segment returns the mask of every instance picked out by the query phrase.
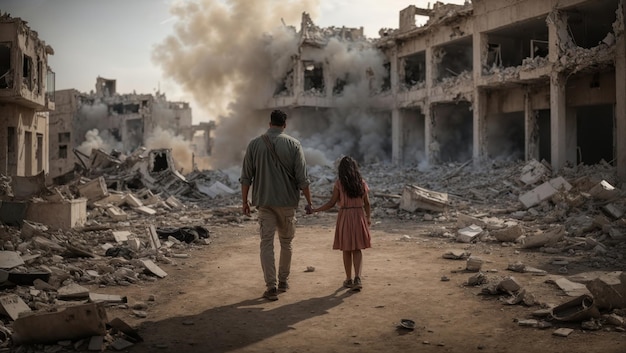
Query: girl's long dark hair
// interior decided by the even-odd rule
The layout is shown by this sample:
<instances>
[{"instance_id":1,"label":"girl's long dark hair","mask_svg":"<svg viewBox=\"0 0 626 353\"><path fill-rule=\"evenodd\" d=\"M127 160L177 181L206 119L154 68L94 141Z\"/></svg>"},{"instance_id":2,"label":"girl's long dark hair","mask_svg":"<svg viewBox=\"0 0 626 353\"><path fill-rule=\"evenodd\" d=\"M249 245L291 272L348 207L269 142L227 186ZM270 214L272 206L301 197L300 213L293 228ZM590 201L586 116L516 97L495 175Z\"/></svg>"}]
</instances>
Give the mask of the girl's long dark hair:
<instances>
[{"instance_id":1,"label":"girl's long dark hair","mask_svg":"<svg viewBox=\"0 0 626 353\"><path fill-rule=\"evenodd\" d=\"M362 177L359 171L358 164L352 157L346 156L341 159L338 169L338 176L341 183L348 196L351 198L359 198L364 196L365 192L362 180Z\"/></svg>"}]
</instances>

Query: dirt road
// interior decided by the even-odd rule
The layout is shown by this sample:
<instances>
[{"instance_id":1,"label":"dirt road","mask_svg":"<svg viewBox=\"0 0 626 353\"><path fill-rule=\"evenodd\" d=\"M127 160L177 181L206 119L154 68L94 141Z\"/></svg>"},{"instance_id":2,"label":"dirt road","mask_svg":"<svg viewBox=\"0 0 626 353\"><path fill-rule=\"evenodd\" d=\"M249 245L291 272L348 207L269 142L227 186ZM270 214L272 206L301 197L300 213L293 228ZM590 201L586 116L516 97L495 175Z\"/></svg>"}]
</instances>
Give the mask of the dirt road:
<instances>
[{"instance_id":1,"label":"dirt road","mask_svg":"<svg viewBox=\"0 0 626 353\"><path fill-rule=\"evenodd\" d=\"M174 265L160 265L169 274L166 278L137 286L100 288L99 292L128 295L130 305L154 295L156 300L148 303L147 319L134 318L131 310L107 308L109 319L119 317L138 329L145 341L130 348L129 352L416 352L557 352L614 353L626 351L626 332L582 331L579 324L569 325L576 330L567 339L551 335L555 328L539 329L519 326L515 319L527 319L539 306L506 305L496 296L481 296L481 289L462 285L471 274L453 271L465 269L465 262L441 258L444 251L451 248L465 248L487 261L483 268L498 270L488 275L499 277L513 275L542 302L558 304L567 300L557 288L545 282L545 277L506 272L507 264L518 260L556 274L557 269L549 264L550 255L507 247L494 243L460 244L436 235L449 224L432 222L424 223L381 220L372 226L373 248L364 252L363 291L354 294L341 287L344 276L340 252L331 250L335 214L300 217L295 241L289 292L280 294L278 302L270 302L261 298L264 287L259 261L257 227L255 222L209 227L215 238L212 244L191 253L191 258L179 261ZM412 332L397 327L402 318L415 320L417 326ZM584 271L575 265L574 258L571 271ZM314 272L304 272L308 266L316 267ZM442 281L442 276L448 277L450 281Z\"/></svg>"}]
</instances>

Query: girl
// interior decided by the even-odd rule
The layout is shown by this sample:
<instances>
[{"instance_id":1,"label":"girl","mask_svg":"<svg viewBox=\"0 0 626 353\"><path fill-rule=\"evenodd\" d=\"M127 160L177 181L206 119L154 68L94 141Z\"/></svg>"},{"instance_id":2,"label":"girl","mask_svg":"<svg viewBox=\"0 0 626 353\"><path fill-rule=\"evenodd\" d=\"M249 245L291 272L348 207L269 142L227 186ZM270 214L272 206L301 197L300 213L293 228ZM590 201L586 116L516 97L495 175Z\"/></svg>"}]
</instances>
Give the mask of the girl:
<instances>
[{"instance_id":1,"label":"girl","mask_svg":"<svg viewBox=\"0 0 626 353\"><path fill-rule=\"evenodd\" d=\"M360 291L362 287L361 281L362 255L361 249L371 248L369 227L371 223L370 213L371 209L368 194L369 189L366 183L362 178L357 163L353 158L346 156L341 159L338 169L338 179L334 184L332 197L327 203L320 207L312 210L314 213L329 210L338 202L339 210L337 218L333 249L342 250L346 279L343 283L344 287L350 288L355 291ZM356 275L352 281L351 272L352 266Z\"/></svg>"}]
</instances>

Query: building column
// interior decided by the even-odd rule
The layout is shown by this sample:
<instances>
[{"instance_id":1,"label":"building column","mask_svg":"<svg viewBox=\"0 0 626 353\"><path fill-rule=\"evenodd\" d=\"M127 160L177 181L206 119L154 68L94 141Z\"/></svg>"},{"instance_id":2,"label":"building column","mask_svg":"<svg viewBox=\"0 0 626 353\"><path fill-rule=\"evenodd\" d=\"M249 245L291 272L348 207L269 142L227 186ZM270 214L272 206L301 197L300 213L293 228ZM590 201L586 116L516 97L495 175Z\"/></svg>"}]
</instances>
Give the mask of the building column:
<instances>
[{"instance_id":1,"label":"building column","mask_svg":"<svg viewBox=\"0 0 626 353\"><path fill-rule=\"evenodd\" d=\"M566 77L561 73L554 73L551 75L550 86L550 116L551 150L551 161L552 167L555 172L564 167L567 157L566 149L567 143L566 137L567 125L567 120L566 97L565 87Z\"/></svg>"},{"instance_id":2,"label":"building column","mask_svg":"<svg viewBox=\"0 0 626 353\"><path fill-rule=\"evenodd\" d=\"M425 147L425 154L426 160L429 165L437 162L441 153L439 153L440 149L439 144L435 136L435 125L436 119L432 105L429 103L423 105L423 113L425 117L424 121L425 125L424 139Z\"/></svg>"},{"instance_id":3,"label":"building column","mask_svg":"<svg viewBox=\"0 0 626 353\"><path fill-rule=\"evenodd\" d=\"M563 73L559 72L552 72L550 79L550 117L551 151L551 163L552 167L555 172L564 167L567 159L567 143L566 134L567 128L566 83L567 79ZM561 42L569 40L567 28L567 15L558 11L554 11L548 15L549 53L548 59L552 63L558 62L562 53Z\"/></svg>"},{"instance_id":4,"label":"building column","mask_svg":"<svg viewBox=\"0 0 626 353\"><path fill-rule=\"evenodd\" d=\"M487 95L485 91L479 88L482 76L483 61L486 57L488 37L486 34L478 32L473 35L473 43L472 47L473 51L473 75L474 89L473 93L474 97L473 104L473 148L472 155L474 164L480 163L487 155L487 137L486 128L487 106Z\"/></svg>"},{"instance_id":5,"label":"building column","mask_svg":"<svg viewBox=\"0 0 626 353\"><path fill-rule=\"evenodd\" d=\"M525 159L526 161L534 159L539 161L539 133L537 117L532 107L531 94L530 90L527 89L524 96L524 104L525 126Z\"/></svg>"},{"instance_id":6,"label":"building column","mask_svg":"<svg viewBox=\"0 0 626 353\"><path fill-rule=\"evenodd\" d=\"M403 154L404 146L404 129L403 125L404 119L403 114L400 109L394 108L392 111L392 163L398 166L403 164L404 158Z\"/></svg>"},{"instance_id":7,"label":"building column","mask_svg":"<svg viewBox=\"0 0 626 353\"><path fill-rule=\"evenodd\" d=\"M485 91L477 88L474 91L473 114L473 163L480 163L487 155L487 135L486 131L487 105L487 95Z\"/></svg>"},{"instance_id":8,"label":"building column","mask_svg":"<svg viewBox=\"0 0 626 353\"><path fill-rule=\"evenodd\" d=\"M626 5L623 0L620 2L621 16L621 30L617 35L615 65L616 85L615 130L615 139L616 143L615 148L615 157L617 173L618 177L622 183L626 183L626 39L624 31L626 24L624 22L626 18Z\"/></svg>"}]
</instances>

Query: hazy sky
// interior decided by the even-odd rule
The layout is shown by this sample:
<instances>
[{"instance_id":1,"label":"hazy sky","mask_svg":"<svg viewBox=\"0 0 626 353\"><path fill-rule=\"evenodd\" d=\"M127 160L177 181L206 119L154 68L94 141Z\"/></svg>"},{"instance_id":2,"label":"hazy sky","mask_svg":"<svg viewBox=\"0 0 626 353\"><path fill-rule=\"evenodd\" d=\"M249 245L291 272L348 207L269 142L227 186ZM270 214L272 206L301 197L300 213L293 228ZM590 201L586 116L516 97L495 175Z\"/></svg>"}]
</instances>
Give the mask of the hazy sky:
<instances>
[{"instance_id":1,"label":"hazy sky","mask_svg":"<svg viewBox=\"0 0 626 353\"><path fill-rule=\"evenodd\" d=\"M97 75L117 81L117 93L153 93L159 88L171 100L179 100L192 102L194 123L213 119L210 112L203 111L193 100L189 92L185 92L172 80L164 78L160 67L153 63L151 57L154 46L163 42L168 35L172 34L176 19L169 11L173 2L184 0L0 0L0 11L27 21L31 29L37 31L40 38L54 49L55 54L49 57L49 64L56 75L56 90L73 88L83 92L94 90ZM398 28L399 11L412 4L426 8L430 2L426 0L318 0L316 9L309 10L315 24L321 27L335 26L363 27L367 37L376 38L380 28ZM447 3L463 4L464 0L448 0ZM300 22L287 24L300 28Z\"/></svg>"}]
</instances>

